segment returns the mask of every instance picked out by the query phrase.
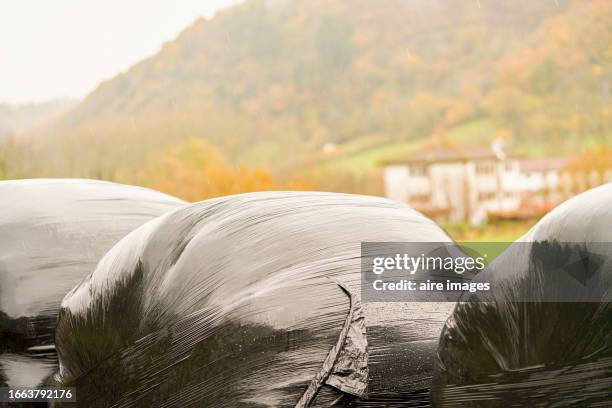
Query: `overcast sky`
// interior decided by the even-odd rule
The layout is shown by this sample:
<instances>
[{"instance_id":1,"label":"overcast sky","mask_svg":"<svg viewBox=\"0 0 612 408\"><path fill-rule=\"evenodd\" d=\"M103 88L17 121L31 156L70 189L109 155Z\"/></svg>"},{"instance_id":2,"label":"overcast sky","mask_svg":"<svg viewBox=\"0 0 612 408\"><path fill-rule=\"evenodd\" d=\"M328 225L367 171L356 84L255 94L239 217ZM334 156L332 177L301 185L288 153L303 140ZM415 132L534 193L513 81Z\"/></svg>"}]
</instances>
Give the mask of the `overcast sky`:
<instances>
[{"instance_id":1,"label":"overcast sky","mask_svg":"<svg viewBox=\"0 0 612 408\"><path fill-rule=\"evenodd\" d=\"M94 89L99 82L125 70L138 61L157 52L163 43L172 39L199 16L211 17L217 11L233 4L238 0L87 0L0 0L0 102L16 103L39 102L60 97L80 98Z\"/></svg>"}]
</instances>

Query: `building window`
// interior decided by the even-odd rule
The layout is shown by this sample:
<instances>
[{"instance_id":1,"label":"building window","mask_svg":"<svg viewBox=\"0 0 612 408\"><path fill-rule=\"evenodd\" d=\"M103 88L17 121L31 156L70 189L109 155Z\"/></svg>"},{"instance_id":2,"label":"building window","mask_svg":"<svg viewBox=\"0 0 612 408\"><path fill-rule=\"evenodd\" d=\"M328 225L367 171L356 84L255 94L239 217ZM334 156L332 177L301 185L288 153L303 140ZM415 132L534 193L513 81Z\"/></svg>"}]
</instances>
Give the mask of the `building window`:
<instances>
[{"instance_id":1,"label":"building window","mask_svg":"<svg viewBox=\"0 0 612 408\"><path fill-rule=\"evenodd\" d=\"M495 172L495 163L489 162L477 162L476 165L476 172L480 174L491 174Z\"/></svg>"},{"instance_id":2,"label":"building window","mask_svg":"<svg viewBox=\"0 0 612 408\"><path fill-rule=\"evenodd\" d=\"M411 176L420 177L425 176L426 174L426 170L424 165L414 165L410 167L410 172Z\"/></svg>"},{"instance_id":3,"label":"building window","mask_svg":"<svg viewBox=\"0 0 612 408\"><path fill-rule=\"evenodd\" d=\"M415 195L411 195L409 201L414 204L425 204L429 202L430 198L429 194L413 194Z\"/></svg>"},{"instance_id":4,"label":"building window","mask_svg":"<svg viewBox=\"0 0 612 408\"><path fill-rule=\"evenodd\" d=\"M479 192L478 197L479 201L489 201L494 200L496 196L495 192Z\"/></svg>"}]
</instances>

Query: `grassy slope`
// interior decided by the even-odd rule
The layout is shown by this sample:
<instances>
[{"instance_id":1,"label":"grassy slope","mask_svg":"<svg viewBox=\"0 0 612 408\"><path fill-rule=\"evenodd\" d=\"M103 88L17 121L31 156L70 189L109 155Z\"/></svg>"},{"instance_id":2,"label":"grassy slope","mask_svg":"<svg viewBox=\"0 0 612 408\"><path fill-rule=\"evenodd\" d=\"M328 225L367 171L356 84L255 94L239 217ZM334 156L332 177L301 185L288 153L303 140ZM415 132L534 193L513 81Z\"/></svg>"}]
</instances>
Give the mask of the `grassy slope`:
<instances>
[{"instance_id":1,"label":"grassy slope","mask_svg":"<svg viewBox=\"0 0 612 408\"><path fill-rule=\"evenodd\" d=\"M427 146L428 139L396 141L380 144L379 140L376 135L356 139L338 147L339 152L335 157L328 159L328 164L337 169L357 173L370 171L380 168L382 160L404 156ZM496 127L489 119L479 118L464 122L448 130L447 137L452 143L463 146L487 146L495 133Z\"/></svg>"}]
</instances>

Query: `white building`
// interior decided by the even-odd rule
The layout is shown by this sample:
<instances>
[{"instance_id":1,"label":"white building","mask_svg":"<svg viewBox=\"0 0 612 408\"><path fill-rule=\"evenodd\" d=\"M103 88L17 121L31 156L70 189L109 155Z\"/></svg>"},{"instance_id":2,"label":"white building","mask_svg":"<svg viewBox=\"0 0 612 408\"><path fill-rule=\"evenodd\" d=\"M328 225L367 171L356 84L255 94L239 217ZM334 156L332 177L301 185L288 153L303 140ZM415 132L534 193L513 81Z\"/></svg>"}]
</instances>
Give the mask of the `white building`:
<instances>
[{"instance_id":1,"label":"white building","mask_svg":"<svg viewBox=\"0 0 612 408\"><path fill-rule=\"evenodd\" d=\"M385 162L384 177L386 194L389 198L408 203L414 207L433 217L451 222L459 222L466 221L473 224L478 224L486 220L489 213L510 213L518 211L528 203L538 203L542 205L552 202L556 203L566 197L563 171L566 159L522 159L507 155L496 145L488 149L448 147L439 146L421 151L399 160L392 160Z\"/></svg>"},{"instance_id":2,"label":"white building","mask_svg":"<svg viewBox=\"0 0 612 408\"><path fill-rule=\"evenodd\" d=\"M559 203L572 195L572 188L573 180L566 168L568 160L564 158L546 158L544 159L523 159L519 160L519 167L521 175L522 195L522 200L523 204L538 204L542 205Z\"/></svg>"}]
</instances>

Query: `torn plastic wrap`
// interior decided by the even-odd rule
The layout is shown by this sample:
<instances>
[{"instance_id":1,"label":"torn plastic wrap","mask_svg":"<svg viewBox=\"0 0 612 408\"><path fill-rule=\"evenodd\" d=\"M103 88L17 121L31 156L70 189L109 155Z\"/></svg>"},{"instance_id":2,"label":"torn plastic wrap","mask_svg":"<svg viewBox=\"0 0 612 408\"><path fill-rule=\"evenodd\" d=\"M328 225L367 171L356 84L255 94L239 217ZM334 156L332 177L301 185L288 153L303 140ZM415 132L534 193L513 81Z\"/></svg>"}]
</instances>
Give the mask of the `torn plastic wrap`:
<instances>
[{"instance_id":1,"label":"torn plastic wrap","mask_svg":"<svg viewBox=\"0 0 612 408\"><path fill-rule=\"evenodd\" d=\"M186 204L178 199L146 189L99 181L54 179L48 180L0 181L0 320L0 385L23 386L36 386L57 369L53 340L57 315L63 297L91 271L102 256L120 239L144 223L162 214Z\"/></svg>"},{"instance_id":2,"label":"torn plastic wrap","mask_svg":"<svg viewBox=\"0 0 612 408\"><path fill-rule=\"evenodd\" d=\"M453 304L421 303L361 303L360 298L360 245L362 241L451 242L447 235L430 220L406 206L380 198L326 193L279 192L246 194L205 201L178 210L146 224L123 239L101 261L91 275L63 299L56 340L60 363L57 384L77 387L80 406L157 406L174 407L197 406L233 407L242 406L427 406L434 354L442 326Z\"/></svg>"},{"instance_id":3,"label":"torn plastic wrap","mask_svg":"<svg viewBox=\"0 0 612 408\"><path fill-rule=\"evenodd\" d=\"M308 407L324 384L330 385L343 392L359 397L366 397L368 376L367 357L367 337L365 324L361 309L357 301L346 288L342 288L349 298L350 306L346 319L338 337L337 343L332 348L325 359L322 368L311 381L306 390L295 406L297 408Z\"/></svg>"},{"instance_id":4,"label":"torn plastic wrap","mask_svg":"<svg viewBox=\"0 0 612 408\"><path fill-rule=\"evenodd\" d=\"M503 288L488 295L470 295L463 298L445 325L439 345L432 397L438 407L612 406L612 186L606 185L586 192L562 204L546 216L523 237L509 248L474 280L491 282L491 286ZM572 293L564 293L568 282L572 283ZM578 296L581 301L575 301L571 296Z\"/></svg>"},{"instance_id":5,"label":"torn plastic wrap","mask_svg":"<svg viewBox=\"0 0 612 408\"><path fill-rule=\"evenodd\" d=\"M368 365L368 360L367 333L363 311L357 300L351 297L351 310L347 318L343 331L346 331L346 335L340 337L338 347L338 353L335 361L331 365L330 376L325 380L325 384L329 385L349 394L360 397L367 397Z\"/></svg>"}]
</instances>

